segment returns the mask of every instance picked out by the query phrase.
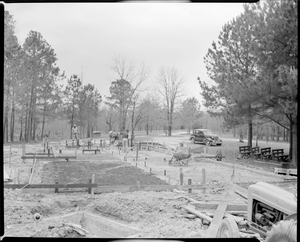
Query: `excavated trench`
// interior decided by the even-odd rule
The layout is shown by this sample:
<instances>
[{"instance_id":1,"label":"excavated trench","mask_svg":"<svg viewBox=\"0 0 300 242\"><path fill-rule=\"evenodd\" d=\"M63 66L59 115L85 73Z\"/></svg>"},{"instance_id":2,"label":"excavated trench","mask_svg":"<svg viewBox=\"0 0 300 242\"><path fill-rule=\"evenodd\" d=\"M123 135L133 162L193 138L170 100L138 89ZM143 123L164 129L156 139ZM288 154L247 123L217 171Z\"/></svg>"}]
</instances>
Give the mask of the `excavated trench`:
<instances>
[{"instance_id":1,"label":"excavated trench","mask_svg":"<svg viewBox=\"0 0 300 242\"><path fill-rule=\"evenodd\" d=\"M48 220L50 222L54 222L63 219L63 220L73 224L78 225L82 228L88 231L91 237L104 238L121 238L132 237L139 232L137 228L131 227L126 225L119 222L114 221L85 211L86 212L77 212L71 213L61 216L45 218L44 221Z\"/></svg>"}]
</instances>

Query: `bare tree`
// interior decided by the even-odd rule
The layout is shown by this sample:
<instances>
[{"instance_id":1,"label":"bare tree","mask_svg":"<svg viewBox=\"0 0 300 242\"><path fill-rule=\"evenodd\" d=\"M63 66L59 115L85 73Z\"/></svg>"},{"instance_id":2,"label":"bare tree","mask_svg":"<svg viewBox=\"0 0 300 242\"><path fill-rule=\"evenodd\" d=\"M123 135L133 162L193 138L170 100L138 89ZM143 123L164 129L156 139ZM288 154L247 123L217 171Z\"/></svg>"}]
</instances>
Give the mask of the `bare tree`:
<instances>
[{"instance_id":1,"label":"bare tree","mask_svg":"<svg viewBox=\"0 0 300 242\"><path fill-rule=\"evenodd\" d=\"M113 64L111 68L118 76L117 81L112 82L111 89L110 87L111 97L107 97L110 104L116 106L119 111L120 119L120 131L125 130L128 113L128 109L133 105L133 97L142 91L141 84L147 79L148 75L148 70L143 62L138 67L123 56L119 56L114 58Z\"/></svg>"},{"instance_id":2,"label":"bare tree","mask_svg":"<svg viewBox=\"0 0 300 242\"><path fill-rule=\"evenodd\" d=\"M140 121L142 117L143 116L142 111L138 105L137 102L139 98L139 95L135 95L133 98L132 102L131 119L131 146L132 146L134 139L135 136L134 133L135 130L137 125Z\"/></svg>"},{"instance_id":3,"label":"bare tree","mask_svg":"<svg viewBox=\"0 0 300 242\"><path fill-rule=\"evenodd\" d=\"M164 69L166 68L160 68L157 79L158 81L156 89L158 92L162 97L164 101L164 107L165 105L168 132L167 136L171 136L173 119L173 115L177 99L182 96L184 91L184 80L181 76L180 78L178 71L173 67L173 68Z\"/></svg>"}]
</instances>

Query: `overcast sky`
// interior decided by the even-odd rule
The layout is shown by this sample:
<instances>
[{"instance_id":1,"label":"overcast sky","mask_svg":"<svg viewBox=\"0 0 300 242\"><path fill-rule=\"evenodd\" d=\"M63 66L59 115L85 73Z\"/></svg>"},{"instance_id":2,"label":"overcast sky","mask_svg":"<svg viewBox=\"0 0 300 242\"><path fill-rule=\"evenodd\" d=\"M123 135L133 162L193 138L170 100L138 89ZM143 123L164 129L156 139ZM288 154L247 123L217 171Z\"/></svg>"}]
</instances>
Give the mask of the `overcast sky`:
<instances>
[{"instance_id":1,"label":"overcast sky","mask_svg":"<svg viewBox=\"0 0 300 242\"><path fill-rule=\"evenodd\" d=\"M22 45L30 30L38 31L54 50L58 59L57 64L68 78L73 74L80 75L83 71L83 80L84 84L90 83L95 85L100 92L102 96L109 96L110 81L116 80L117 76L110 68L114 55L122 55L137 63L144 62L151 72L148 80L143 87L148 87L150 92L159 68L164 67L175 67L186 81L187 97L196 97L202 104L199 85L197 79L198 75L202 80L209 80L203 59L214 40L216 42L222 26L243 12L243 3L237 3L109 3L75 3L23 4L5 4L5 9L9 11L16 21L16 35L21 45Z\"/></svg>"}]
</instances>

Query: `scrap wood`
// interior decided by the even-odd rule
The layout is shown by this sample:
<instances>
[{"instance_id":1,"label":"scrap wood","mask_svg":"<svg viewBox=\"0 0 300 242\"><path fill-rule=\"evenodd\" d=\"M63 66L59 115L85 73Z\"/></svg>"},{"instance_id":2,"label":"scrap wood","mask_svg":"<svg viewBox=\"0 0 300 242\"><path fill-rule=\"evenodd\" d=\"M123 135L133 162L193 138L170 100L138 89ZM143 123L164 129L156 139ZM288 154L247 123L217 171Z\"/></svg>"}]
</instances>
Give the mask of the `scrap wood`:
<instances>
[{"instance_id":1,"label":"scrap wood","mask_svg":"<svg viewBox=\"0 0 300 242\"><path fill-rule=\"evenodd\" d=\"M182 207L187 210L189 212L197 216L206 221L211 222L212 220L212 218L196 210L193 206L189 205Z\"/></svg>"},{"instance_id":2,"label":"scrap wood","mask_svg":"<svg viewBox=\"0 0 300 242\"><path fill-rule=\"evenodd\" d=\"M224 216L224 214L226 210L228 203L228 201L222 201L218 206L218 207L215 213L211 223L206 233L206 237L211 238L215 238L217 234L219 227Z\"/></svg>"},{"instance_id":3,"label":"scrap wood","mask_svg":"<svg viewBox=\"0 0 300 242\"><path fill-rule=\"evenodd\" d=\"M224 216L226 218L230 218L234 220L235 222L239 224L243 221L244 221L244 217L235 216L228 213L225 213Z\"/></svg>"},{"instance_id":4,"label":"scrap wood","mask_svg":"<svg viewBox=\"0 0 300 242\"><path fill-rule=\"evenodd\" d=\"M81 227L80 225L75 224L68 222L63 224L69 227L70 227L81 235L85 235L89 234L89 232Z\"/></svg>"},{"instance_id":5,"label":"scrap wood","mask_svg":"<svg viewBox=\"0 0 300 242\"><path fill-rule=\"evenodd\" d=\"M185 196L176 196L175 199L184 198L191 202L198 202L198 201L192 198ZM174 190L175 190L175 189L174 188Z\"/></svg>"},{"instance_id":6,"label":"scrap wood","mask_svg":"<svg viewBox=\"0 0 300 242\"><path fill-rule=\"evenodd\" d=\"M193 219L197 217L196 215L192 214L185 214L183 215L177 215L177 217L182 218L186 218Z\"/></svg>"}]
</instances>

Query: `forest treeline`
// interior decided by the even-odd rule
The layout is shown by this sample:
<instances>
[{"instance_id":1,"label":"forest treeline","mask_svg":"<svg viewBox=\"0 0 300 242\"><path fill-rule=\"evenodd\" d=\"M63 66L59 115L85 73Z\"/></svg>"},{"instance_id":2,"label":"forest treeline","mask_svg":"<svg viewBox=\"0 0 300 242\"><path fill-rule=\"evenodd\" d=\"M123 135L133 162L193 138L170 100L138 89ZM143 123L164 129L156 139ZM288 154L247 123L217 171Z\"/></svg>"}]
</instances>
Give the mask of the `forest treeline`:
<instances>
[{"instance_id":1,"label":"forest treeline","mask_svg":"<svg viewBox=\"0 0 300 242\"><path fill-rule=\"evenodd\" d=\"M117 77L110 85L109 96L102 96L95 86L90 84L83 85L82 75L75 73L68 77L57 65L57 58L55 51L39 32L30 31L23 45L19 45L15 32L15 19L5 10L4 59L4 81L3 134L4 142L23 141L29 142L37 140L62 127L51 126L50 123L65 122L69 125L59 132L72 138L71 126L75 123L80 129L80 138L90 137L95 129L106 132L110 130L123 131L127 129L131 131L131 138L134 139L134 130L145 130L146 134L154 130L163 130L168 135L172 135L172 129L184 129L188 132L195 128L209 128L220 133L231 130L237 137L241 132L248 137L248 145L252 146L252 134L278 140L288 140L290 144L290 157L295 164L297 160L297 69L298 38L297 25L297 0L272 1L268 0L262 2L244 5L244 12L223 26L217 41L213 42L204 59L210 81L197 78L208 114L202 111L198 99L188 95L185 90L185 80L176 68L160 68L154 77L150 75L148 68L143 62L138 65L121 56L116 56L112 61L111 69ZM146 81L152 80L154 92L147 93Z\"/></svg>"}]
</instances>

